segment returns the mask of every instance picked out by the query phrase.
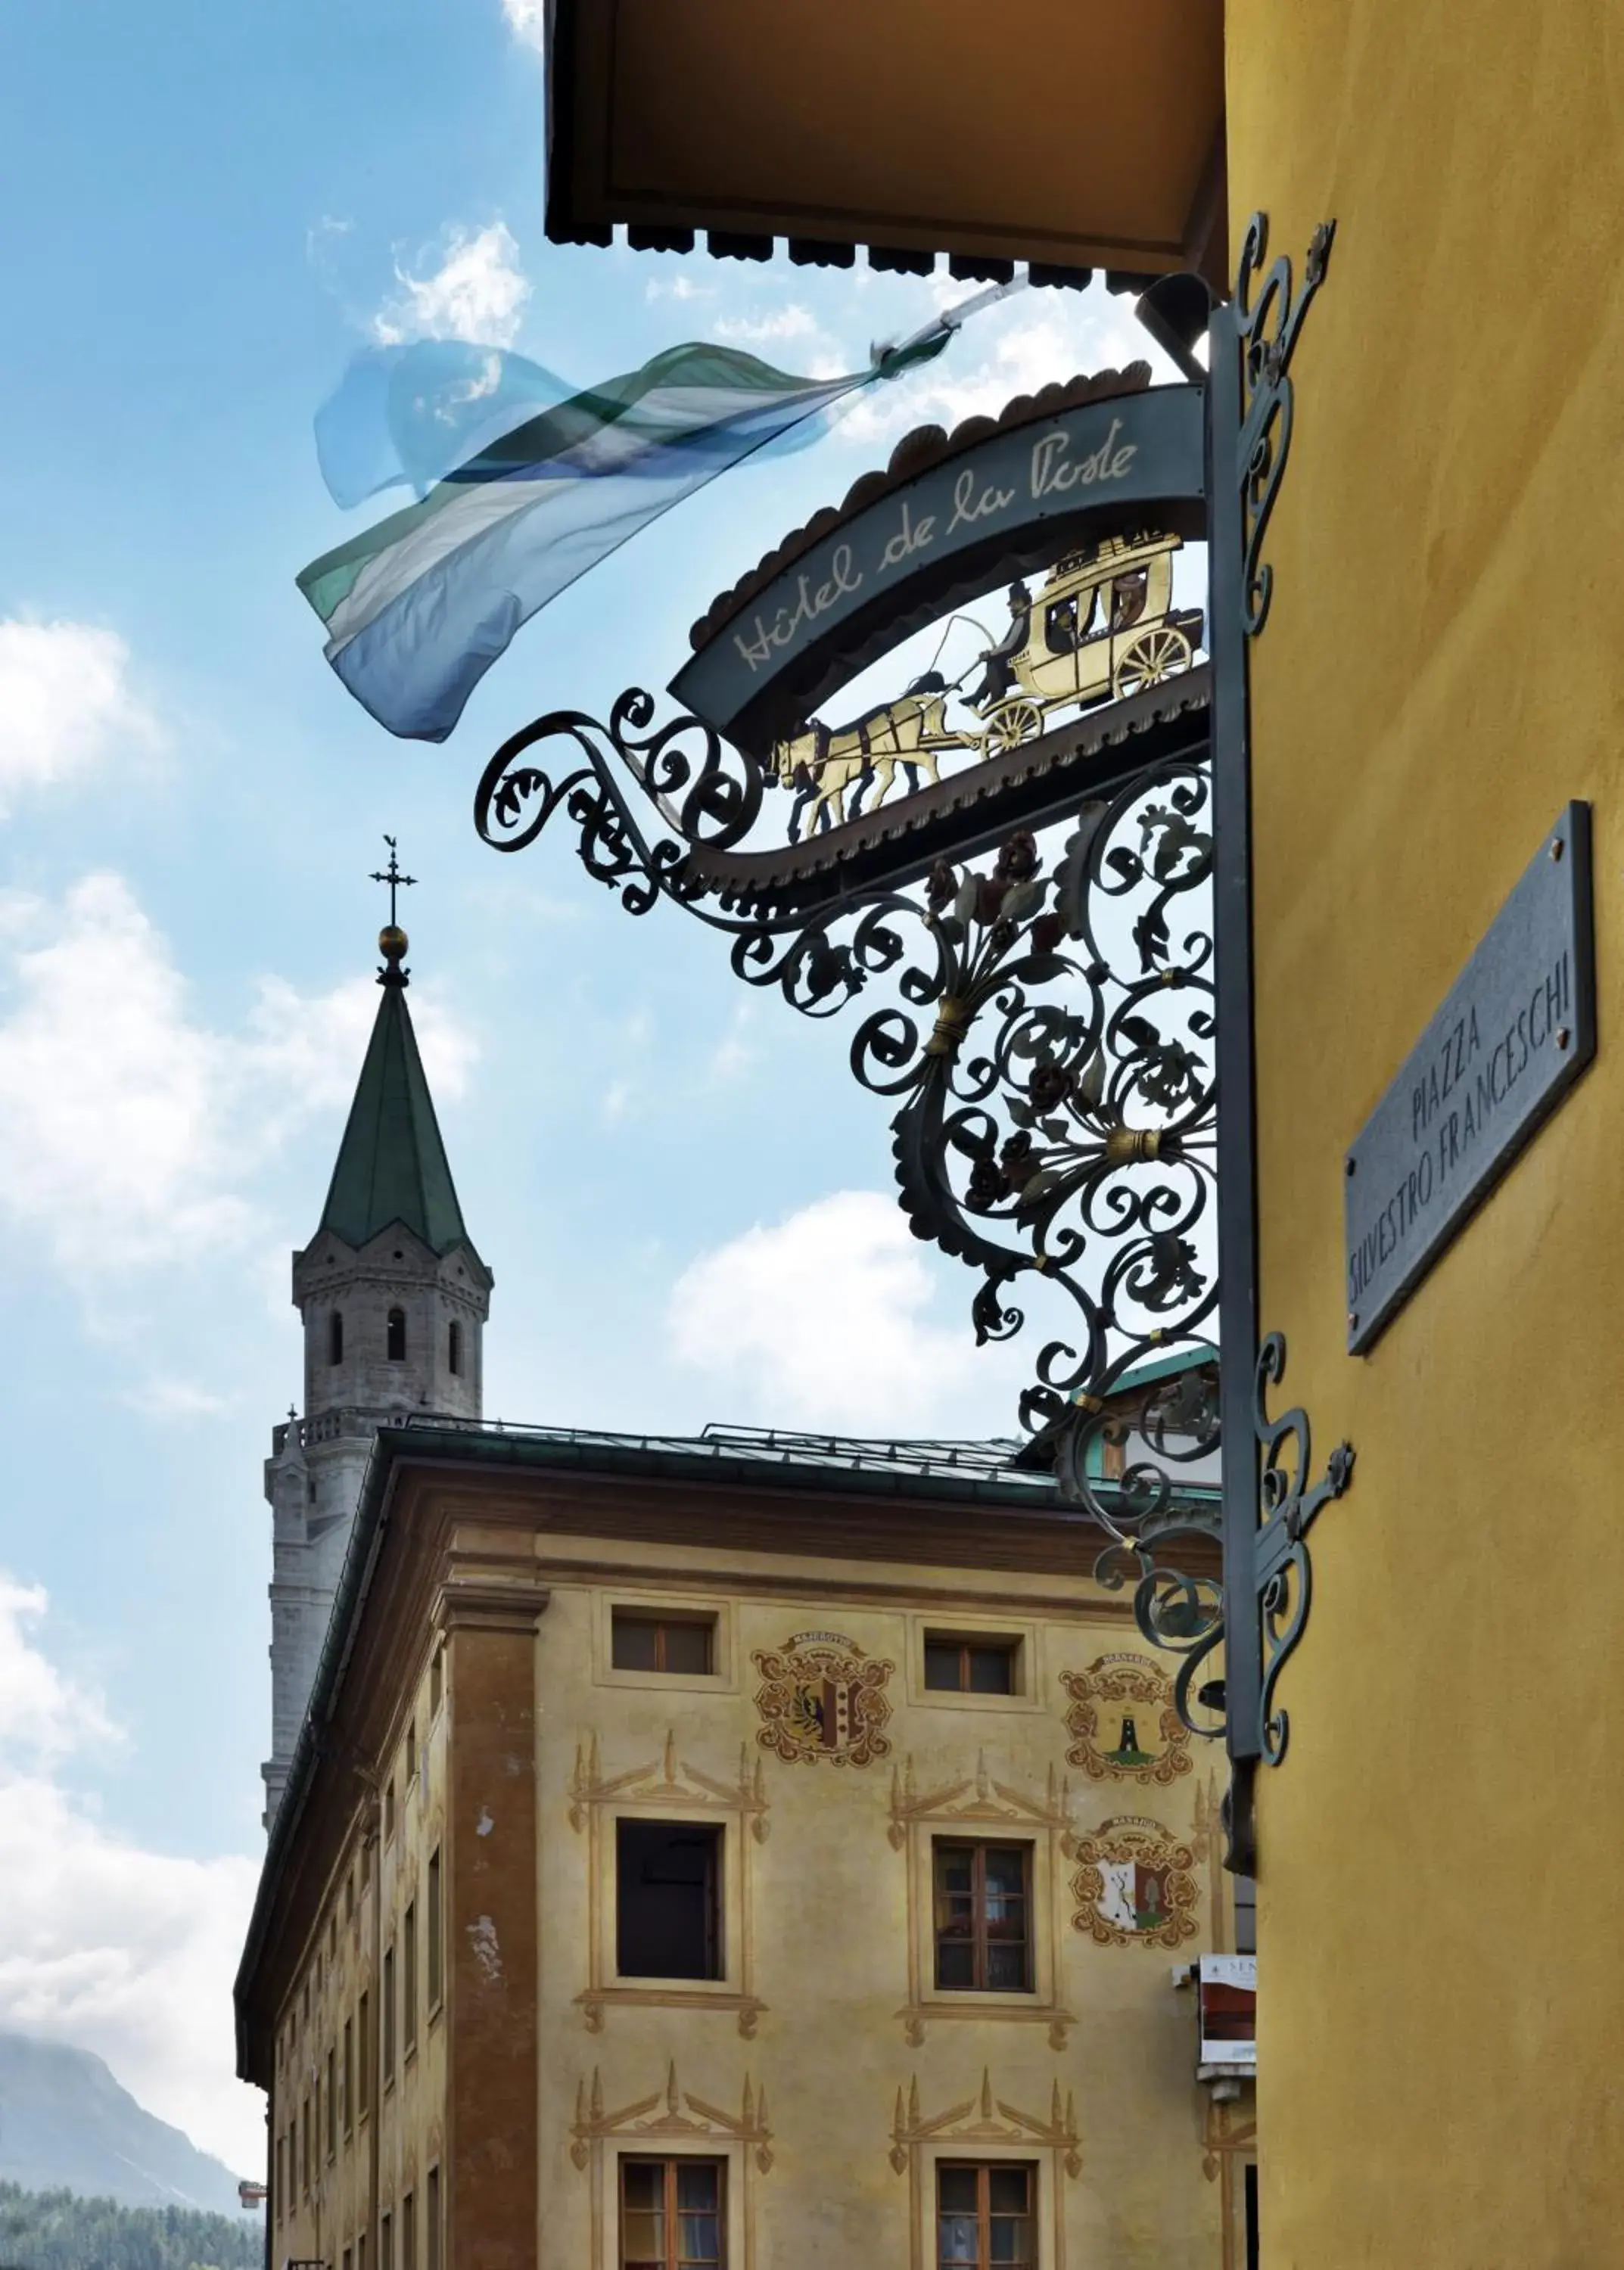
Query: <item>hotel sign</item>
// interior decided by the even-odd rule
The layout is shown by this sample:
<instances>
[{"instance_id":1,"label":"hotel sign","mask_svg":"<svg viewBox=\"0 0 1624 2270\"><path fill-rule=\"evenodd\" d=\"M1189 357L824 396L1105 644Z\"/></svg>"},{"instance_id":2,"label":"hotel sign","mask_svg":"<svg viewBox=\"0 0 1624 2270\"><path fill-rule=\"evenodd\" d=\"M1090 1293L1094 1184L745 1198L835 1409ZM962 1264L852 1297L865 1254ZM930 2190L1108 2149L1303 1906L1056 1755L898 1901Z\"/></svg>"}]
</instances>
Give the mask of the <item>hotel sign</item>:
<instances>
[{"instance_id":1,"label":"hotel sign","mask_svg":"<svg viewBox=\"0 0 1624 2270\"><path fill-rule=\"evenodd\" d=\"M1345 1193L1347 1347L1363 1354L1591 1062L1596 1050L1590 806L1574 802L1564 810L1346 1155Z\"/></svg>"},{"instance_id":2,"label":"hotel sign","mask_svg":"<svg viewBox=\"0 0 1624 2270\"><path fill-rule=\"evenodd\" d=\"M801 727L819 698L961 597L979 595L998 574L1046 560L1100 529L1139 523L1205 536L1202 389L1178 384L1098 399L1033 423L992 433L848 516L793 560L703 644L670 684L676 699L740 746L767 749L776 737Z\"/></svg>"}]
</instances>

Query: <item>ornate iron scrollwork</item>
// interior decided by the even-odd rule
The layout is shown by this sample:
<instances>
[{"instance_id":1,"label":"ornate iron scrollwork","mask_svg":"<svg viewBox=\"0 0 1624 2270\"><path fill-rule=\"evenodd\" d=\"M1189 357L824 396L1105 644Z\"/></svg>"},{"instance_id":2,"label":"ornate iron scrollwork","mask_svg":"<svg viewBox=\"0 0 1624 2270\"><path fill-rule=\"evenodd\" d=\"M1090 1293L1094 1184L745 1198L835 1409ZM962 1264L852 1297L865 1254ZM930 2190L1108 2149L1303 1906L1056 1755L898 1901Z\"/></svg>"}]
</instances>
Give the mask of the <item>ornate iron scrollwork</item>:
<instances>
[{"instance_id":1,"label":"ornate iron scrollwork","mask_svg":"<svg viewBox=\"0 0 1624 2270\"><path fill-rule=\"evenodd\" d=\"M1331 1452L1324 1473L1311 1486L1308 1480L1313 1465L1310 1423L1305 1410L1294 1406L1272 1421L1265 1410L1268 1388L1284 1376L1287 1356L1285 1336L1276 1331L1266 1337L1258 1355L1255 1376L1255 1429L1262 1451L1263 1522L1257 1534L1254 1567L1264 1639L1264 1665L1258 1723L1260 1754L1268 1764L1278 1767L1285 1755L1289 1732L1289 1714L1273 1706L1274 1687L1303 1632L1311 1602L1312 1569L1305 1535L1325 1505L1344 1494L1351 1482L1356 1452L1346 1439Z\"/></svg>"},{"instance_id":2,"label":"ornate iron scrollwork","mask_svg":"<svg viewBox=\"0 0 1624 2270\"><path fill-rule=\"evenodd\" d=\"M1325 274L1335 232L1335 220L1322 223L1310 239L1301 292L1294 294L1290 259L1282 254L1268 267L1253 301L1252 292L1267 252L1267 217L1258 211L1249 223L1237 271L1234 315L1242 353L1242 427L1237 461L1242 478L1245 528L1242 598L1245 632L1255 638L1264 627L1272 600L1272 570L1259 555L1288 456L1293 435L1294 393L1289 367L1306 312Z\"/></svg>"},{"instance_id":3,"label":"ornate iron scrollwork","mask_svg":"<svg viewBox=\"0 0 1624 2270\"><path fill-rule=\"evenodd\" d=\"M732 911L693 875L687 853L736 844L757 817L760 777L699 720L681 716L654 731L652 698L638 689L621 695L606 726L578 711L552 712L505 743L485 770L475 805L481 837L508 853L526 848L560 811L578 831L582 862L639 915L664 895L730 938L734 971L812 1016L830 1015L883 977L891 997L864 1018L850 1047L855 1076L895 1104L892 1143L901 1199L912 1228L979 1273L971 1314L978 1340L1009 1339L1026 1321L1012 1288L1053 1288L1069 1321L1042 1346L1020 1418L1052 1458L1062 1492L1093 1512L1108 1535L1099 1574L1113 1586L1138 1575L1142 1628L1202 1660L1217 1641L1217 1584L1170 1575L1158 1562L1174 1534L1216 1535L1216 1516L1175 1474L1215 1451L1218 1428L1204 1330L1217 1303L1212 1205L1215 1114L1210 894L1212 857L1208 768L1190 759L1155 765L1084 805L1054 860L1029 831L1017 828L984 868L938 860L920 883L837 897L812 911ZM1144 1398L1131 1427L1110 1399L1138 1365L1184 1350L1193 1364ZM541 753L562 743L567 763L546 770Z\"/></svg>"}]
</instances>

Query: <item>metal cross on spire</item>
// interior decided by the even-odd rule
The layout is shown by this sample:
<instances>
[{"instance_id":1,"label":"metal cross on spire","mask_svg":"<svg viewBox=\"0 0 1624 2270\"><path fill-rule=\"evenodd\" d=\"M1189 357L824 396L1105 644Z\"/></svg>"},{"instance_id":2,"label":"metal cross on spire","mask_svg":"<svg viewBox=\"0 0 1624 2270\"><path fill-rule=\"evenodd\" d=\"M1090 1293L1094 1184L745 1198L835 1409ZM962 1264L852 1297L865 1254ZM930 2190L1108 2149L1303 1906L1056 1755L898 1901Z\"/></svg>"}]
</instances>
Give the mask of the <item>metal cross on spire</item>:
<instances>
[{"instance_id":1,"label":"metal cross on spire","mask_svg":"<svg viewBox=\"0 0 1624 2270\"><path fill-rule=\"evenodd\" d=\"M388 870L373 872L369 879L388 885L390 894L389 923L391 929L397 927L397 895L398 888L415 885L418 879L400 872L397 856L397 838L385 833L383 839L390 852Z\"/></svg>"}]
</instances>

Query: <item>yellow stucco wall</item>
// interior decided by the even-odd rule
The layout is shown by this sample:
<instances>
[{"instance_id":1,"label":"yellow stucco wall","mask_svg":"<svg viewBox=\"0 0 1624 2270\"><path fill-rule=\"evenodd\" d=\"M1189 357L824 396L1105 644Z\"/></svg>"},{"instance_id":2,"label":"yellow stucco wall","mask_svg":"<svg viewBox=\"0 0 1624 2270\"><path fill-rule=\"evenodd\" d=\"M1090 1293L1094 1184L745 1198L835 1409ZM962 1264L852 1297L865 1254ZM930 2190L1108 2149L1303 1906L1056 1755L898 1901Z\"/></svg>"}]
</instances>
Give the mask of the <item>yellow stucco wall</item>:
<instances>
[{"instance_id":1,"label":"yellow stucco wall","mask_svg":"<svg viewBox=\"0 0 1624 2270\"><path fill-rule=\"evenodd\" d=\"M1174 1963L1234 1943L1228 1881L1216 1867L1219 1761L1199 1747L1162 1784L1088 1774L1063 1678L1122 1657L1166 1680L1135 1636L1122 1599L1072 1578L864 1564L548 1533L535 1539L533 1870L539 1984L538 2270L613 2270L618 2233L616 2160L620 2153L696 2152L728 2162L730 2270L814 2270L853 2262L931 2263L933 2169L938 2157L1023 2161L1037 2167L1042 2270L1232 2270L1240 2259L1240 2168L1250 2155L1250 2089L1214 2105L1195 2079L1196 2014ZM358 1782L350 1841L334 1869L277 2025L275 2121L283 2135L319 2082L315 2153L272 2206L273 2256L380 2270L378 2216L393 2217L393 2270L402 2270L402 2207L417 2201L416 2270L428 2270L427 2174L441 2168L447 2218L478 2187L460 2163L446 2099L457 2011L455 1943L442 2013L427 2007L426 1879L430 1853L451 1849L466 1635L453 1631L438 1706L427 1629L396 1702L377 1801ZM619 1814L705 1821L723 1826L725 1977L680 1992L619 1980L614 1961L613 1823ZM931 1840L934 1835L1031 1843L1034 1854L1035 1992L966 2016L975 1998L937 1995L930 1973ZM890 1668L884 1682L886 1747L864 1764L792 1762L762 1749L755 1657L803 1633L837 1634ZM1193 1928L1175 1946L1097 1943L1074 1923L1079 1841L1120 1818L1156 1821L1194 1860ZM326 2054L343 2077L343 2029L369 1993L374 2059L381 2032L382 1950L396 1949L397 2007L404 1913L414 1899L419 1918L416 2053L398 2017L393 2079L375 2069L365 2113L340 2096L330 2159L325 2150ZM609 1636L614 1605L714 1611L719 1621L716 1675L708 1680L615 1672ZM960 1698L922 1683L926 1628L973 1629L1017 1640L1022 1652L1018 1696ZM1110 1748L1124 1707L1135 1711L1142 1749L1168 1754L1167 1735L1142 1704L1101 1706L1098 1748ZM511 1876L510 1800L480 1804L478 1830ZM459 1532L458 1548L478 1557L486 1538ZM418 1771L407 1777L406 1732L414 1729Z\"/></svg>"},{"instance_id":2,"label":"yellow stucco wall","mask_svg":"<svg viewBox=\"0 0 1624 2270\"><path fill-rule=\"evenodd\" d=\"M408 1692L399 1699L397 1735L380 1774L379 1804L358 1789L352 1834L278 2019L271 2120L285 2144L278 2186L274 2159L271 2212L273 2263L304 2259L330 2263L335 2270L378 2270L378 2228L372 2217L374 2151L378 2211L392 2217L394 2270L401 2270L400 2214L407 2193L414 2198L417 2270L431 2261L426 2223L429 2171L442 2165L447 2067L446 1999L430 2003L426 1901L428 1861L443 1843L449 1682L441 1677L437 1708L430 1671L431 1641L426 1632ZM414 2044L408 2046L404 2016L403 1923L409 1903L417 1918L418 2009ZM393 2070L385 2070L382 2050L382 1950L395 1952L397 2020ZM310 2162L290 2182L287 2129L302 2119L306 2099L320 2115ZM331 2156L327 2150L327 2076L330 2054L337 2083ZM345 2093L344 2042L346 2022L352 2030L352 2093ZM416 1735L416 1770L408 1773L406 1729Z\"/></svg>"},{"instance_id":3,"label":"yellow stucco wall","mask_svg":"<svg viewBox=\"0 0 1624 2270\"><path fill-rule=\"evenodd\" d=\"M1272 247L1301 256L1316 221L1337 218L1333 262L1298 348L1295 445L1269 539L1276 602L1253 658L1263 1323L1289 1336L1286 1399L1309 1406L1319 1458L1345 1433L1359 1450L1353 1488L1316 1527L1313 1615L1281 1690L1294 1728L1287 1764L1260 1777L1262 2237L1270 2270L1408 2264L1584 2270L1619 2259L1624 2204L1624 2116L1617 2076L1624 1987L1610 1916L1624 1822L1624 1760L1609 1702L1624 1597L1616 1500L1624 1280L1620 1176L1624 685L1613 617L1624 529L1624 303L1615 280L1624 199L1624 12L1601 6L1422 8L1363 0L1337 9L1229 0L1231 215L1267 209ZM1594 801L1599 1054L1587 1077L1365 1361L1343 1354L1341 1155L1568 797Z\"/></svg>"},{"instance_id":4,"label":"yellow stucco wall","mask_svg":"<svg viewBox=\"0 0 1624 2270\"><path fill-rule=\"evenodd\" d=\"M1174 1963L1228 1940L1227 1886L1213 1873L1214 1759L1205 1753L1165 1787L1098 1780L1069 1764L1063 1673L1139 1647L1120 1604L1068 1580L998 1575L990 1607L955 1573L876 1564L856 1574L813 1559L734 1555L549 1536L537 1570L552 1592L538 1631L542 2082L541 2270L614 2261L616 2154L698 2148L729 2158L733 2270L810 2270L818 2264L932 2265L933 2160L942 2156L1036 2162L1043 2270L1220 2270L1220 2182L1202 2167L1210 2103L1194 2080L1195 2012L1170 1979ZM726 1845L728 1972L708 2008L670 2007L656 1990L614 1991L613 1815L631 1806L661 1815L723 1821ZM1036 1851L1037 2003L1065 2014L1060 2033L1018 2011L967 2015L968 1997L938 1997L929 1974L930 1838L938 1834L1030 1839ZM760 1748L756 1656L805 1632L835 1633L887 1664L886 1753L865 1764L790 1762ZM1196 1931L1179 1946L1098 1945L1072 1925L1073 1839L1120 1815L1160 1820L1196 1851ZM720 1676L703 1683L613 1673L609 1658L610 1606L689 1601L720 1617ZM1027 1692L1018 1699L945 1697L923 1689L923 1630L931 1623L1022 1636ZM738 2117L746 2083L768 2106L770 2169L697 2115L689 2099ZM1057 2089L1074 2103L1078 2165L1010 2119L1010 2109L1049 2130ZM959 2108L939 2134L894 2147L898 2097L922 2127ZM910 2040L909 1937L929 2007ZM736 1813L705 1791L738 1789L743 1777L764 1809ZM893 1805L911 1790L919 1817L899 1823ZM598 2008L582 2006L596 1979L611 1986ZM673 2061L681 2100L673 2111L665 2094Z\"/></svg>"}]
</instances>

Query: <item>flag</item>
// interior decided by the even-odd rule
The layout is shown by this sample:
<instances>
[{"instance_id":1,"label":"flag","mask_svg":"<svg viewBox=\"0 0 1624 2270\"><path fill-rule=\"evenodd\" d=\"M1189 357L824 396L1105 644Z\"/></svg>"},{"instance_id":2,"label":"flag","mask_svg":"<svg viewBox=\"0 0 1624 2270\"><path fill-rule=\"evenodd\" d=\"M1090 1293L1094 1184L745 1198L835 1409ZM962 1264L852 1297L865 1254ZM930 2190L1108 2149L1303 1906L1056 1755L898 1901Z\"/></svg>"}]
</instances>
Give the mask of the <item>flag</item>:
<instances>
[{"instance_id":1,"label":"flag","mask_svg":"<svg viewBox=\"0 0 1624 2270\"><path fill-rule=\"evenodd\" d=\"M453 380L489 385L456 406L442 440L432 426L434 388L423 389L424 411L399 411L401 363L373 362L326 406L323 468L336 495L367 495L396 480L415 480L428 464L444 471L422 498L311 563L297 582L327 629L326 657L350 692L387 730L400 737L441 742L451 733L474 686L527 619L643 527L716 476L859 389L939 353L956 327L953 310L901 346L877 351L867 370L820 382L784 374L739 351L702 343L670 349L636 371L553 404L493 434L490 427L556 383L532 364L507 375L501 357L474 370L468 359L492 352L462 347L444 363ZM445 455L473 439L479 444L458 463Z\"/></svg>"},{"instance_id":2,"label":"flag","mask_svg":"<svg viewBox=\"0 0 1624 2270\"><path fill-rule=\"evenodd\" d=\"M437 480L515 427L567 399L576 389L561 378L518 353L458 340L427 339L364 350L353 358L340 382L315 414L315 429L319 469L334 501L349 509L391 486L406 485L421 495Z\"/></svg>"}]
</instances>

